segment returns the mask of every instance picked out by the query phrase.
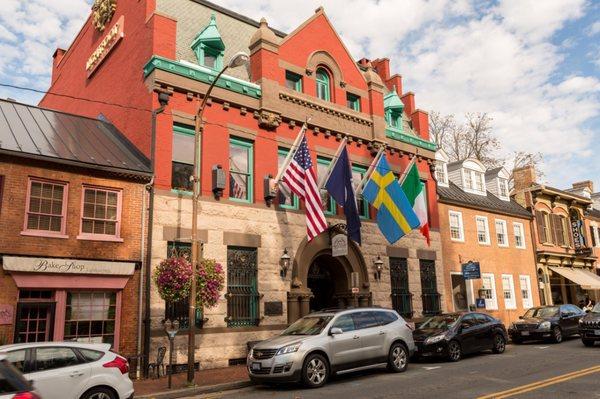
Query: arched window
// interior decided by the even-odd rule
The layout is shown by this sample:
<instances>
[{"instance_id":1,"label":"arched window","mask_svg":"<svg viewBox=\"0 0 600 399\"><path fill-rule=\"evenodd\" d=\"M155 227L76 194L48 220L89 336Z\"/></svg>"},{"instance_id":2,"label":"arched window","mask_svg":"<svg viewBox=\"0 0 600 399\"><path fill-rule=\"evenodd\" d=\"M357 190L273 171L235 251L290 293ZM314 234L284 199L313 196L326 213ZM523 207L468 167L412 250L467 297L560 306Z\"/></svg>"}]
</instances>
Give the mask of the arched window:
<instances>
[{"instance_id":1,"label":"arched window","mask_svg":"<svg viewBox=\"0 0 600 399\"><path fill-rule=\"evenodd\" d=\"M331 101L330 84L330 76L327 71L323 68L318 68L316 71L316 86L317 96L321 99L327 101Z\"/></svg>"}]
</instances>

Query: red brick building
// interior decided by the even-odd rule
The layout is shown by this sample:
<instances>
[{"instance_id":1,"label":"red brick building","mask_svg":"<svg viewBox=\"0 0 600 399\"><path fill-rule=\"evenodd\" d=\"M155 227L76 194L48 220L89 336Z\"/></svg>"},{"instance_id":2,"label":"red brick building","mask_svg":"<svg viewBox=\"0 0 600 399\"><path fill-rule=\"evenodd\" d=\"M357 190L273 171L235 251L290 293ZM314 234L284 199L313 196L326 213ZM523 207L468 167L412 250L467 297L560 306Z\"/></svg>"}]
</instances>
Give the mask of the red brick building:
<instances>
[{"instance_id":1,"label":"red brick building","mask_svg":"<svg viewBox=\"0 0 600 399\"><path fill-rule=\"evenodd\" d=\"M48 107L94 116L101 113L118 127L142 152L150 156L152 139L152 110L159 108L158 93L169 95L168 106L156 117L155 200L151 245L152 267L174 251L189 251L191 216L190 176L193 166L193 131L198 105L215 76L235 53L245 50L250 56L249 68L229 69L218 81L204 114L206 125L201 142L201 158L199 235L204 243L204 255L226 265L226 289L217 307L197 314L201 346L198 351L203 367L231 364L245 357L246 341L267 338L312 309L351 303L393 306L407 317L438 312L443 308L443 281L435 181L432 175L436 146L429 141L427 113L415 107L414 93L403 91L401 75L392 74L388 58L354 60L321 7L290 34L271 29L265 20L258 22L204 0L119 1L105 28L99 31L89 18L69 48L55 52L51 87L41 103ZM307 243L304 213L298 199L278 192L272 202L264 179L275 174L307 117L311 117L307 134L309 146L321 178L341 141L346 136L356 182L361 179L378 149L385 146L387 159L396 173L401 174L414 156L427 192L432 243L429 247L418 231L389 246L374 223L375 211L361 199L363 246L350 244L347 256L332 258L329 231ZM159 323L164 317L177 318L186 326L187 303L165 303L152 288L151 311L153 349L166 340ZM328 198L324 204L331 231L345 220L341 208ZM185 339L176 340L178 362L185 362ZM282 269L282 254L292 255L290 270ZM353 297L351 275L358 275L359 294ZM215 177L223 170L227 182L223 188ZM377 258L384 261L383 270L377 270Z\"/></svg>"},{"instance_id":2,"label":"red brick building","mask_svg":"<svg viewBox=\"0 0 600 399\"><path fill-rule=\"evenodd\" d=\"M142 235L142 204L146 185L150 180L149 160L109 123L98 120L0 100L0 283L0 343L64 340L111 343L114 349L125 355L135 355L137 351L138 314Z\"/></svg>"}]
</instances>

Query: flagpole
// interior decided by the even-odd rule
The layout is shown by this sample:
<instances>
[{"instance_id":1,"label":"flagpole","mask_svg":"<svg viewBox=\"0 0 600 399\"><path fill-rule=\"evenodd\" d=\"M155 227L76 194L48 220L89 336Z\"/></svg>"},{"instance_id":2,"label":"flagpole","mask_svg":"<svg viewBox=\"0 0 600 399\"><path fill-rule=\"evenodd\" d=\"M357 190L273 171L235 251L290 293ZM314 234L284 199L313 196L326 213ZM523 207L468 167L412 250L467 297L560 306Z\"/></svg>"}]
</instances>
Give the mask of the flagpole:
<instances>
[{"instance_id":1,"label":"flagpole","mask_svg":"<svg viewBox=\"0 0 600 399\"><path fill-rule=\"evenodd\" d=\"M307 129L307 125L311 118L309 116L304 123L292 146L287 154L283 164L281 168L279 168L277 175L274 180L278 184L281 179L283 173L290 163L298 147L301 140Z\"/></svg>"},{"instance_id":2,"label":"flagpole","mask_svg":"<svg viewBox=\"0 0 600 399\"><path fill-rule=\"evenodd\" d=\"M356 188L355 191L356 195L360 195L365 184L367 182L385 150L385 146L381 146L378 151L378 152L372 162L367 171L364 175L363 178Z\"/></svg>"},{"instance_id":3,"label":"flagpole","mask_svg":"<svg viewBox=\"0 0 600 399\"><path fill-rule=\"evenodd\" d=\"M319 190L323 189L323 187L326 183L329 178L338 159L340 154L348 140L347 141L347 137L344 137L344 138L341 142L333 158L330 163L329 162L328 168L324 176L322 176L319 182L318 186Z\"/></svg>"},{"instance_id":4,"label":"flagpole","mask_svg":"<svg viewBox=\"0 0 600 399\"><path fill-rule=\"evenodd\" d=\"M402 185L408 174L408 173L412 167L416 162L417 158L416 154L411 160L405 169L400 176L398 180L399 184Z\"/></svg>"}]
</instances>

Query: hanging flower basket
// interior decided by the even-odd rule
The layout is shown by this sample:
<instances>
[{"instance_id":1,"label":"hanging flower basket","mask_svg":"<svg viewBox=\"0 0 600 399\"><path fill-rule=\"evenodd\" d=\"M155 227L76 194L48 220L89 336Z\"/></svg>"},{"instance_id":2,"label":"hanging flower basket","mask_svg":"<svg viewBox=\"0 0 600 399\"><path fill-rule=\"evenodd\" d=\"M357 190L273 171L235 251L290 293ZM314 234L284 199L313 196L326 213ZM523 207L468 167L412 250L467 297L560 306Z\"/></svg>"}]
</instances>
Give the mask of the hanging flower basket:
<instances>
[{"instance_id":1,"label":"hanging flower basket","mask_svg":"<svg viewBox=\"0 0 600 399\"><path fill-rule=\"evenodd\" d=\"M164 300L171 302L179 302L188 298L190 294L192 270L191 261L179 255L163 260L154 271L153 275L153 279L158 289L160 297ZM196 306L208 308L214 307L217 303L224 285L224 275L222 265L211 259L203 259L199 266L196 277L197 287Z\"/></svg>"}]
</instances>

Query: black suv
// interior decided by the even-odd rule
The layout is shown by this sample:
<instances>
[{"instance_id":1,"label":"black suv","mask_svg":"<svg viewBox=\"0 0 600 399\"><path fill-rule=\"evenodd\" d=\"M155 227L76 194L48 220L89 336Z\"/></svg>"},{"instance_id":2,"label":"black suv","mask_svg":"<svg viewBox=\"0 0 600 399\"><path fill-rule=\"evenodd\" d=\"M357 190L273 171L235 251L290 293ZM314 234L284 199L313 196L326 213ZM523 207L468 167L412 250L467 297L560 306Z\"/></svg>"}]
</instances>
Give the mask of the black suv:
<instances>
[{"instance_id":1,"label":"black suv","mask_svg":"<svg viewBox=\"0 0 600 399\"><path fill-rule=\"evenodd\" d=\"M592 310L579 320L579 333L582 341L585 346L593 346L596 341L600 341L600 301L592 309Z\"/></svg>"},{"instance_id":2,"label":"black suv","mask_svg":"<svg viewBox=\"0 0 600 399\"><path fill-rule=\"evenodd\" d=\"M40 399L33 391L32 384L25 379L21 373L6 360L5 360L0 353L0 398L23 399Z\"/></svg>"},{"instance_id":3,"label":"black suv","mask_svg":"<svg viewBox=\"0 0 600 399\"><path fill-rule=\"evenodd\" d=\"M547 339L559 344L564 338L574 334L578 334L578 328L579 320L586 314L578 307L571 304L563 304L565 305L546 306L538 307L529 309L523 316L520 316L520 320L513 323L509 330L509 334L513 342L517 344L527 340L540 340Z\"/></svg>"}]
</instances>

